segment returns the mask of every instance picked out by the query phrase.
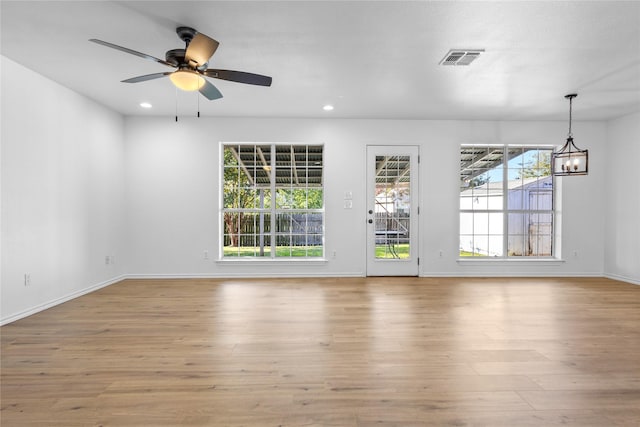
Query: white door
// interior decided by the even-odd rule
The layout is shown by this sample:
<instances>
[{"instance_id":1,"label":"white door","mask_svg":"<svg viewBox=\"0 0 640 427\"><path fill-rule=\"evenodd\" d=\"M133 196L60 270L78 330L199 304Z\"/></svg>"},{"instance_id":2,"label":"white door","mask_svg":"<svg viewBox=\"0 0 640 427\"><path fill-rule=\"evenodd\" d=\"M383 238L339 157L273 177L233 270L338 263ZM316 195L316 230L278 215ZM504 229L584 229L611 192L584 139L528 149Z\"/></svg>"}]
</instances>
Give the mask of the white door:
<instances>
[{"instance_id":1,"label":"white door","mask_svg":"<svg viewBox=\"0 0 640 427\"><path fill-rule=\"evenodd\" d=\"M367 146L367 276L418 276L418 209L419 205L418 190L418 168L419 148L415 146Z\"/></svg>"}]
</instances>

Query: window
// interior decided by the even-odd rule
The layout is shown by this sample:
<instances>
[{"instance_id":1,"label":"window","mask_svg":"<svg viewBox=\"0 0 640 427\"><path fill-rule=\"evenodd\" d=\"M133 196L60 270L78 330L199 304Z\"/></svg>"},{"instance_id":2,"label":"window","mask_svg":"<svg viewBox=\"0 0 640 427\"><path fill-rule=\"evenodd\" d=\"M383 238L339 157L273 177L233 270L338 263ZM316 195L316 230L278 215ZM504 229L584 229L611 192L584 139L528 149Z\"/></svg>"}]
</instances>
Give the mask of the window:
<instances>
[{"instance_id":1,"label":"window","mask_svg":"<svg viewBox=\"0 0 640 427\"><path fill-rule=\"evenodd\" d=\"M324 256L324 203L323 180L323 145L268 144L223 144L222 213L223 245L222 258L239 257L273 258L315 258Z\"/></svg>"},{"instance_id":2,"label":"window","mask_svg":"<svg viewBox=\"0 0 640 427\"><path fill-rule=\"evenodd\" d=\"M462 145L460 151L460 257L487 257L510 258L535 257L544 258L554 256L554 182L551 173L551 147L507 146L492 146Z\"/></svg>"}]
</instances>

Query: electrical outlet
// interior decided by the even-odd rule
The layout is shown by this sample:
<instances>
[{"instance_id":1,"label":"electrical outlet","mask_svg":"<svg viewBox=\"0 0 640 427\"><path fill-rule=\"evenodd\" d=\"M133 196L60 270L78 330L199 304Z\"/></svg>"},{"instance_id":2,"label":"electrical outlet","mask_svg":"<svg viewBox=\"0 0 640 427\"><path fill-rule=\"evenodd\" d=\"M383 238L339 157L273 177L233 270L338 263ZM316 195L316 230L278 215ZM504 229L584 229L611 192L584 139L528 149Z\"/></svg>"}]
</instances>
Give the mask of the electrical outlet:
<instances>
[{"instance_id":1,"label":"electrical outlet","mask_svg":"<svg viewBox=\"0 0 640 427\"><path fill-rule=\"evenodd\" d=\"M203 254L203 258L204 260L208 260L209 258L209 254L208 250L204 250Z\"/></svg>"},{"instance_id":2,"label":"electrical outlet","mask_svg":"<svg viewBox=\"0 0 640 427\"><path fill-rule=\"evenodd\" d=\"M109 265L111 263L111 259L110 256L106 255L108 256L105 256L105 265Z\"/></svg>"},{"instance_id":3,"label":"electrical outlet","mask_svg":"<svg viewBox=\"0 0 640 427\"><path fill-rule=\"evenodd\" d=\"M30 273L25 273L24 276L24 286L30 286L31 284L31 278Z\"/></svg>"},{"instance_id":4,"label":"electrical outlet","mask_svg":"<svg viewBox=\"0 0 640 427\"><path fill-rule=\"evenodd\" d=\"M439 250L439 257L442 258L443 256L443 250Z\"/></svg>"},{"instance_id":5,"label":"electrical outlet","mask_svg":"<svg viewBox=\"0 0 640 427\"><path fill-rule=\"evenodd\" d=\"M336 259L337 253L338 252L334 250L332 253L332 259Z\"/></svg>"}]
</instances>

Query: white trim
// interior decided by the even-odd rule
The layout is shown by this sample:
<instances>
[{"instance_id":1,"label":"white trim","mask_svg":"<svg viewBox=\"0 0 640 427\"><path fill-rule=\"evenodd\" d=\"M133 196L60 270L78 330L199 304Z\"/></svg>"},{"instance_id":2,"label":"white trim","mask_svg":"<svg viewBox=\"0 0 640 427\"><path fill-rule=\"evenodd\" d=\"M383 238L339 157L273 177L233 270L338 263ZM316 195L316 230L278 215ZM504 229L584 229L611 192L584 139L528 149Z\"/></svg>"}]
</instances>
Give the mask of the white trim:
<instances>
[{"instance_id":1,"label":"white trim","mask_svg":"<svg viewBox=\"0 0 640 427\"><path fill-rule=\"evenodd\" d=\"M116 277L99 283L52 300L38 305L23 311L16 313L4 318L0 319L0 326L7 324L32 315L68 301L95 291L108 286L119 282L127 278L127 275L121 275Z\"/></svg>"},{"instance_id":2,"label":"white trim","mask_svg":"<svg viewBox=\"0 0 640 427\"><path fill-rule=\"evenodd\" d=\"M505 272L493 271L486 271L486 272L474 270L466 273L461 273L460 271L452 272L445 272L431 273L425 272L421 273L419 277L451 277L470 278L474 277L485 278L490 277L511 278L520 278L524 277L539 278L543 278L560 277L564 278L579 277L599 278L606 277L599 273L567 272L560 273L554 272L547 272L541 273L538 271L525 271L515 272L509 271Z\"/></svg>"},{"instance_id":3,"label":"white trim","mask_svg":"<svg viewBox=\"0 0 640 427\"><path fill-rule=\"evenodd\" d=\"M240 257L227 257L229 258L219 259L213 261L217 264L222 266L239 265L243 264L246 265L290 265L288 266L297 265L312 265L325 264L329 262L329 260L325 258L298 258L298 259L286 257L272 258L262 258L248 257L244 258Z\"/></svg>"},{"instance_id":4,"label":"white trim","mask_svg":"<svg viewBox=\"0 0 640 427\"><path fill-rule=\"evenodd\" d=\"M269 279L288 278L321 278L325 277L329 278L342 277L365 277L365 272L320 273L284 273L280 272L266 273L253 273L241 272L243 273L219 274L221 275L209 274L131 274L126 277L129 279L225 279L248 278L265 278Z\"/></svg>"},{"instance_id":5,"label":"white trim","mask_svg":"<svg viewBox=\"0 0 640 427\"><path fill-rule=\"evenodd\" d=\"M566 263L566 261L562 259L544 259L540 258L528 259L516 259L494 258L486 257L488 258L476 259L466 259L462 258L455 261L462 266L471 266L489 265L496 266L496 264L501 264L504 266L523 266L527 265L546 266L544 265L557 266Z\"/></svg>"},{"instance_id":6,"label":"white trim","mask_svg":"<svg viewBox=\"0 0 640 427\"><path fill-rule=\"evenodd\" d=\"M640 285L640 280L616 274L610 273L604 273L604 277L607 278L614 280L621 281L636 285Z\"/></svg>"}]
</instances>

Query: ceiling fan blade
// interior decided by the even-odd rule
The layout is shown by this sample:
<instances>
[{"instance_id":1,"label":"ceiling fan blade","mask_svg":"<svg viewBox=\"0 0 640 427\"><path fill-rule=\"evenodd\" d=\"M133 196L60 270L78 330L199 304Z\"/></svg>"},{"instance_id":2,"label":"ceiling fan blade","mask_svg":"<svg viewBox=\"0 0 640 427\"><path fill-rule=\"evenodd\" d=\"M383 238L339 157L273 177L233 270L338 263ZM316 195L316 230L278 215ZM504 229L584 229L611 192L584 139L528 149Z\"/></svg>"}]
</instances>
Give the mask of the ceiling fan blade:
<instances>
[{"instance_id":1,"label":"ceiling fan blade","mask_svg":"<svg viewBox=\"0 0 640 427\"><path fill-rule=\"evenodd\" d=\"M200 93L204 96L210 100L213 100L222 98L223 96L220 92L215 86L205 79L205 83L199 90Z\"/></svg>"},{"instance_id":2,"label":"ceiling fan blade","mask_svg":"<svg viewBox=\"0 0 640 427\"><path fill-rule=\"evenodd\" d=\"M176 69L176 66L168 62L152 56L124 47L116 45L111 43L96 39L89 39L89 41L121 51L155 62L163 64Z\"/></svg>"},{"instance_id":3,"label":"ceiling fan blade","mask_svg":"<svg viewBox=\"0 0 640 427\"><path fill-rule=\"evenodd\" d=\"M173 73L171 72L166 72L162 73L156 73L140 76L135 77L124 80L122 80L122 82L129 83L134 83L151 80L167 76Z\"/></svg>"},{"instance_id":4,"label":"ceiling fan blade","mask_svg":"<svg viewBox=\"0 0 640 427\"><path fill-rule=\"evenodd\" d=\"M206 64L215 52L219 45L217 41L201 33L197 33L191 41L188 46L185 54L185 58L187 62L193 61L197 63L196 67Z\"/></svg>"},{"instance_id":5,"label":"ceiling fan blade","mask_svg":"<svg viewBox=\"0 0 640 427\"><path fill-rule=\"evenodd\" d=\"M248 84L264 86L271 86L272 81L271 77L262 75L238 71L213 69L208 69L203 73L209 77L211 77L231 81Z\"/></svg>"}]
</instances>

